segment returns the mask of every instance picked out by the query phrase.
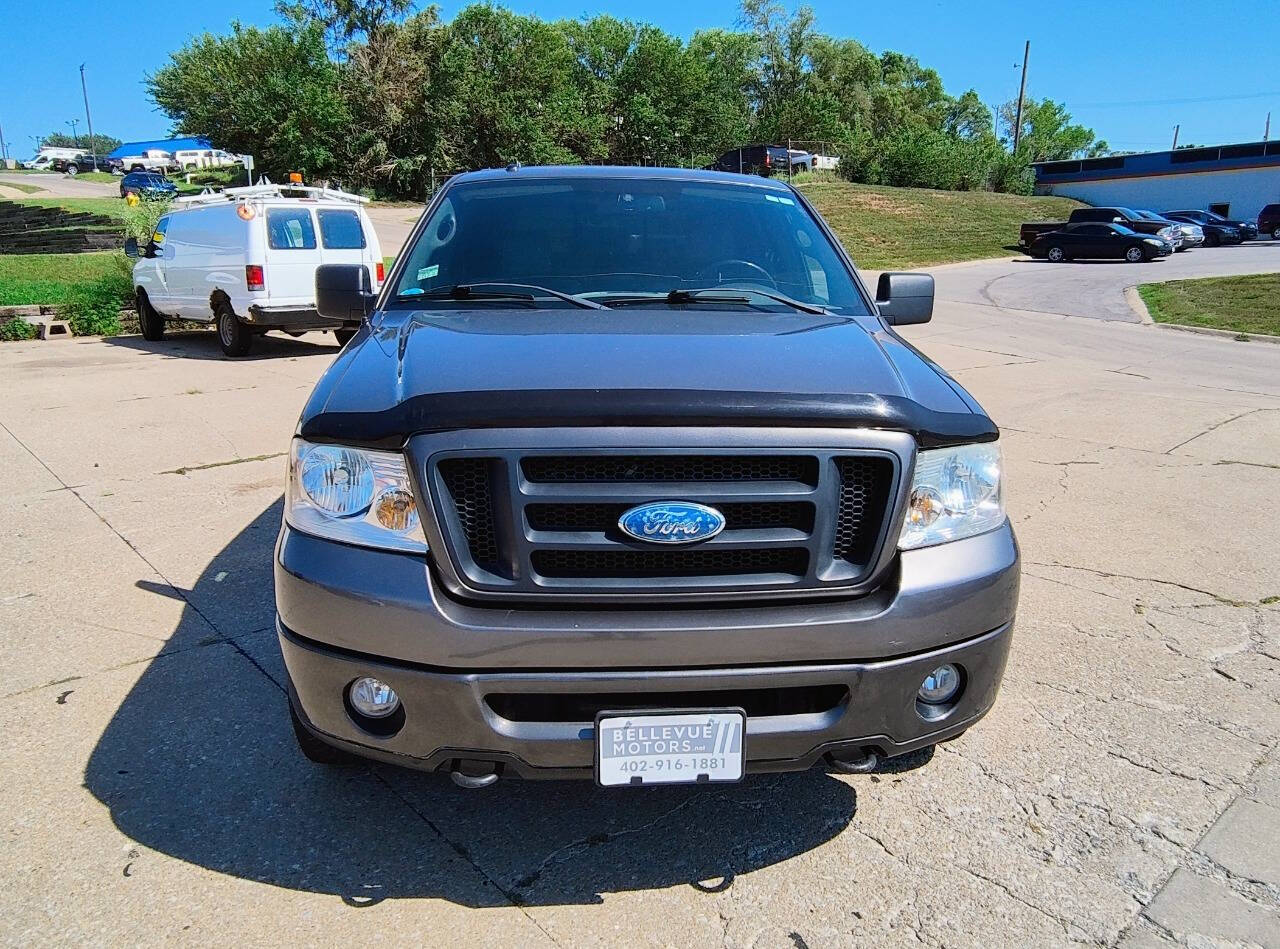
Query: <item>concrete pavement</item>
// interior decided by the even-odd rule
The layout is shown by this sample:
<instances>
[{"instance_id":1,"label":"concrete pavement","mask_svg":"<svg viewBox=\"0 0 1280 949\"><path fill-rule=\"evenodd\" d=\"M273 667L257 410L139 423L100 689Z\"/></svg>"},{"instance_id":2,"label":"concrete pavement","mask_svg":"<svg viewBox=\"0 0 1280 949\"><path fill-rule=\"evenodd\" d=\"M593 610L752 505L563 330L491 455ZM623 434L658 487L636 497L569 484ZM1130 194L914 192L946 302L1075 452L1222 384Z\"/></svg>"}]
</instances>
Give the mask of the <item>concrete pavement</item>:
<instances>
[{"instance_id":1,"label":"concrete pavement","mask_svg":"<svg viewBox=\"0 0 1280 949\"><path fill-rule=\"evenodd\" d=\"M980 265L938 270L940 304L934 322L905 334L967 385L1001 424L1009 474L1009 506L1026 558L1019 626L1002 696L990 717L959 740L870 776L807 774L756 778L729 789L607 793L590 786L506 783L469 795L418 774L382 768L330 771L310 766L293 748L272 621L270 564L287 442L310 386L336 351L327 337L266 338L251 360L224 361L211 334L179 334L156 345L132 338L0 346L0 510L8 524L0 555L0 807L0 942L272 943L327 944L377 937L418 944L770 946L1206 945L1212 940L1280 946L1280 878L1274 858L1280 818L1280 567L1273 500L1280 491L1280 348L1170 333L1152 327L1063 316L1074 300L1042 296L1027 310L994 305ZM1108 264L1079 272L1111 280Z\"/></svg>"}]
</instances>

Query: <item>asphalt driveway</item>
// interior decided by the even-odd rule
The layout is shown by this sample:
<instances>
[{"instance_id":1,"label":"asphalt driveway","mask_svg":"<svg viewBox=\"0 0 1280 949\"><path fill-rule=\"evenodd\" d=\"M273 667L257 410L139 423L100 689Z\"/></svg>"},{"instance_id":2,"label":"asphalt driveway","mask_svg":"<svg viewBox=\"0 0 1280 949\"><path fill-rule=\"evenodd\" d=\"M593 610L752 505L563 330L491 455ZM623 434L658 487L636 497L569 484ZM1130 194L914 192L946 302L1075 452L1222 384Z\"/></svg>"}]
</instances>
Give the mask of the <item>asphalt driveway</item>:
<instances>
[{"instance_id":1,"label":"asphalt driveway","mask_svg":"<svg viewBox=\"0 0 1280 949\"><path fill-rule=\"evenodd\" d=\"M0 876L0 943L329 943L386 939L405 944L754 946L1115 944L1154 946L1210 938L1280 944L1280 599L1274 500L1280 493L1280 347L1190 336L1122 322L1064 318L1084 291L1111 300L1113 270L1171 273L1180 259L1145 268L986 263L938 270L942 302L933 322L907 335L973 390L1001 425L1025 570L1019 624L1004 689L992 715L958 741L864 777L813 773L755 778L731 789L606 793L587 785L501 783L480 793L388 768L325 771L308 764L293 747L272 623L271 552L279 518L284 453L303 399L336 351L330 337L266 338L250 360L224 360L211 333L0 346L0 507L7 524L0 556ZM1033 293L1022 272L1089 284ZM1219 251L1242 259L1280 258L1280 245Z\"/></svg>"},{"instance_id":2,"label":"asphalt driveway","mask_svg":"<svg viewBox=\"0 0 1280 949\"><path fill-rule=\"evenodd\" d=\"M1122 289L1139 284L1189 278L1272 272L1280 269L1280 241L1256 241L1234 246L1188 250L1150 263L1132 264L1122 261L1078 261L1055 264L1022 256L955 266L938 271L947 275L938 286L944 300L992 306L1005 310L1067 315L1109 321L1138 322L1138 318L1124 301Z\"/></svg>"}]
</instances>

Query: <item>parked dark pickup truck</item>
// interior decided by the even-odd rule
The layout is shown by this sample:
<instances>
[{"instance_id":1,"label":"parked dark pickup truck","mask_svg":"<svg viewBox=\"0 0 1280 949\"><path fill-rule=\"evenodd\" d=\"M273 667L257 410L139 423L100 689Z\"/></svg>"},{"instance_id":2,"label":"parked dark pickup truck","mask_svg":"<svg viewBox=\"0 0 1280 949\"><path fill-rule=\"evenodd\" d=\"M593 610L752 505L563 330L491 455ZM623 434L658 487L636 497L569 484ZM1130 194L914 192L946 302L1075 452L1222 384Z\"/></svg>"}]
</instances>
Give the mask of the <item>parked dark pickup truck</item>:
<instances>
[{"instance_id":1,"label":"parked dark pickup truck","mask_svg":"<svg viewBox=\"0 0 1280 949\"><path fill-rule=\"evenodd\" d=\"M929 274L881 273L874 296L804 194L778 180L676 168L515 168L457 175L434 197L379 294L363 264L322 264L315 273L318 312L362 327L317 383L293 439L275 574L278 629L295 732L304 755L323 763L365 757L446 774L463 787L481 787L506 776L594 779L605 787L734 781L748 773L824 766L850 772L960 735L993 706L1010 646L1018 591L1018 549L1004 508L998 428L961 385L899 335L899 328L931 318L934 283Z\"/></svg>"},{"instance_id":2,"label":"parked dark pickup truck","mask_svg":"<svg viewBox=\"0 0 1280 949\"><path fill-rule=\"evenodd\" d=\"M1155 235L1175 243L1175 237L1169 224L1146 219L1132 209L1121 207L1090 207L1073 210L1066 222L1029 222L1021 224L1019 246L1030 248L1040 235L1062 229L1065 224L1094 223L1121 224L1139 233Z\"/></svg>"}]
</instances>

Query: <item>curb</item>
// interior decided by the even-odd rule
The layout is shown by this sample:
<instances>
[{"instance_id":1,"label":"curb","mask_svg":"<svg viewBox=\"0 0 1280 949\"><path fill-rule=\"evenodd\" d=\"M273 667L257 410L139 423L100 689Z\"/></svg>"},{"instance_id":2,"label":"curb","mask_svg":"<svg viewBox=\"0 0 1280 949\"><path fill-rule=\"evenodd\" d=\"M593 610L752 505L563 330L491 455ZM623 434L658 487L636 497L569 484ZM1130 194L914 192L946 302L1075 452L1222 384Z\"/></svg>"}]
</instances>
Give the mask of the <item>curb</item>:
<instances>
[{"instance_id":1,"label":"curb","mask_svg":"<svg viewBox=\"0 0 1280 949\"><path fill-rule=\"evenodd\" d=\"M1132 311L1138 316L1141 323L1145 325L1156 325L1146 305L1137 289L1136 284L1123 288L1123 296Z\"/></svg>"},{"instance_id":2,"label":"curb","mask_svg":"<svg viewBox=\"0 0 1280 949\"><path fill-rule=\"evenodd\" d=\"M1152 325L1166 329L1222 338L1239 342L1259 342L1275 344L1280 344L1280 336L1266 334L1246 333L1220 329L1181 324L1163 323L1153 323Z\"/></svg>"},{"instance_id":3,"label":"curb","mask_svg":"<svg viewBox=\"0 0 1280 949\"><path fill-rule=\"evenodd\" d=\"M1123 293L1126 302L1142 324L1167 329L1241 342L1261 342L1275 344L1280 344L1280 336L1265 334L1249 333L1183 324L1161 323L1154 321L1136 286L1124 287Z\"/></svg>"}]
</instances>

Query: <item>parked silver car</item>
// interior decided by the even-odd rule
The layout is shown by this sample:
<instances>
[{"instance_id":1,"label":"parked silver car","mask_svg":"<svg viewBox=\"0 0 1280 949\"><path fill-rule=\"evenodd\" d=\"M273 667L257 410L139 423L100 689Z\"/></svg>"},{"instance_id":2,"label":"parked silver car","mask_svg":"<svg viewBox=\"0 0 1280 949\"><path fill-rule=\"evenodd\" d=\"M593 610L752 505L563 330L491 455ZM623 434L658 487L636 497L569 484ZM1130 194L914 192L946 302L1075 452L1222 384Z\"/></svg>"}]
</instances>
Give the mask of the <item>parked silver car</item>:
<instances>
[{"instance_id":1,"label":"parked silver car","mask_svg":"<svg viewBox=\"0 0 1280 949\"><path fill-rule=\"evenodd\" d=\"M1168 234L1165 230L1160 231L1160 236L1168 240L1173 246L1175 252L1202 246L1205 240L1203 229L1198 225L1169 220L1153 211L1145 209L1141 209L1134 212L1143 219L1166 225Z\"/></svg>"}]
</instances>

